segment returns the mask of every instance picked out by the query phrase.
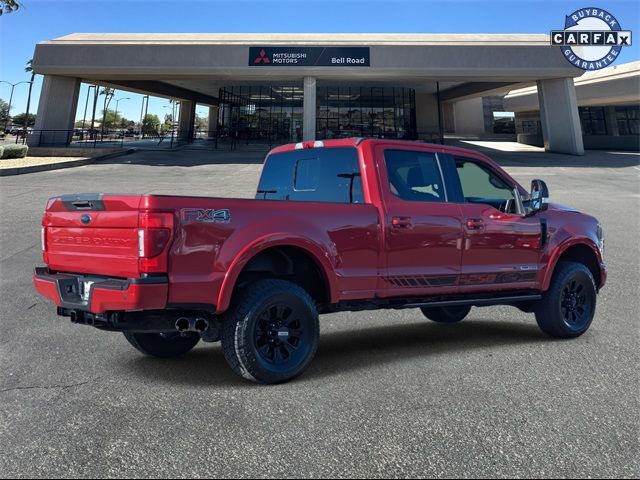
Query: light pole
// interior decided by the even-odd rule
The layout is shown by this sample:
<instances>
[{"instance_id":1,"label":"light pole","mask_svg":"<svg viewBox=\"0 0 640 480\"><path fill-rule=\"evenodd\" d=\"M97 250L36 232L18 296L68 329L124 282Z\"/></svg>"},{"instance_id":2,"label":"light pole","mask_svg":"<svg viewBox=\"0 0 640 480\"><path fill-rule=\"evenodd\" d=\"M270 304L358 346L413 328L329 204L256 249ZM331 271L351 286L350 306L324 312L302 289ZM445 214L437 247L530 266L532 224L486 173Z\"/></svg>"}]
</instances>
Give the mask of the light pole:
<instances>
[{"instance_id":1,"label":"light pole","mask_svg":"<svg viewBox=\"0 0 640 480\"><path fill-rule=\"evenodd\" d=\"M174 138L175 116L176 112L176 100L172 99L170 100L169 101L170 105L163 106L163 108L171 108L171 141L170 148L174 147L173 146Z\"/></svg>"},{"instance_id":2,"label":"light pole","mask_svg":"<svg viewBox=\"0 0 640 480\"><path fill-rule=\"evenodd\" d=\"M204 111L200 111L199 113L198 111L199 118L201 119L201 123L204 119L205 118L207 118L207 130L208 128L208 124L209 122L208 115L209 114ZM196 127L196 136L197 138L201 138L202 132L197 130L197 124Z\"/></svg>"},{"instance_id":3,"label":"light pole","mask_svg":"<svg viewBox=\"0 0 640 480\"><path fill-rule=\"evenodd\" d=\"M99 92L97 85L94 85L94 93L91 124L91 129L90 133L89 138L94 140L94 147L95 147L97 136L94 131L96 109L97 107L97 103Z\"/></svg>"},{"instance_id":4,"label":"light pole","mask_svg":"<svg viewBox=\"0 0 640 480\"><path fill-rule=\"evenodd\" d=\"M119 99L116 99L116 104L114 120L116 123L117 126L118 105L119 101L124 100L130 100L130 98L128 97L123 97ZM122 131L121 141L121 146L123 146L124 142L124 138L125 136L124 131Z\"/></svg>"},{"instance_id":5,"label":"light pole","mask_svg":"<svg viewBox=\"0 0 640 480\"><path fill-rule=\"evenodd\" d=\"M143 137L143 124L144 120L143 116L145 115L145 103L147 103L148 105L149 95L145 95L142 99L140 118L139 127L139 138L142 139Z\"/></svg>"},{"instance_id":6,"label":"light pole","mask_svg":"<svg viewBox=\"0 0 640 480\"><path fill-rule=\"evenodd\" d=\"M10 98L8 106L7 118L5 120L4 130L2 131L6 131L7 129L12 101L13 94L15 86L16 86L23 83L33 83L30 81L23 81L15 83L16 84L6 81L0 81L0 83L5 83L9 85L11 85L11 91Z\"/></svg>"},{"instance_id":7,"label":"light pole","mask_svg":"<svg viewBox=\"0 0 640 480\"><path fill-rule=\"evenodd\" d=\"M87 110L88 108L89 95L91 91L92 87L94 89L97 87L94 85L89 85L87 89L87 93L84 111L83 117L82 130L83 136L84 134L85 126Z\"/></svg>"},{"instance_id":8,"label":"light pole","mask_svg":"<svg viewBox=\"0 0 640 480\"><path fill-rule=\"evenodd\" d=\"M172 105L172 112L171 133L171 148L173 147L174 137L175 128L176 124L176 100L173 100Z\"/></svg>"},{"instance_id":9,"label":"light pole","mask_svg":"<svg viewBox=\"0 0 640 480\"><path fill-rule=\"evenodd\" d=\"M122 97L124 98L116 99L115 118L114 120L117 124L118 105L119 101L124 100L130 100L130 97Z\"/></svg>"}]
</instances>

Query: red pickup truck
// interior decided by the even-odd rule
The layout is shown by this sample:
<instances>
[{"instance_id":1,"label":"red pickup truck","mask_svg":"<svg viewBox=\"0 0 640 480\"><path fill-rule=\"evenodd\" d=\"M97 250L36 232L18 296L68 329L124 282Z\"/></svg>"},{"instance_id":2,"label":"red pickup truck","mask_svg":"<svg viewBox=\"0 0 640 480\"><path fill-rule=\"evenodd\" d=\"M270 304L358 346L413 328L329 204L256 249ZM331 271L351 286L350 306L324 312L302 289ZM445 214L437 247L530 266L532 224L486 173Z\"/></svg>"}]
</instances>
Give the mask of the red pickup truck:
<instances>
[{"instance_id":1,"label":"red pickup truck","mask_svg":"<svg viewBox=\"0 0 640 480\"><path fill-rule=\"evenodd\" d=\"M530 193L487 157L471 150L415 142L372 139L341 139L278 146L267 155L255 199L206 198L185 196L82 194L50 198L42 222L43 267L36 268L33 278L36 289L56 304L58 314L102 330L123 332L129 343L145 354L168 358L189 351L200 341L220 341L230 368L247 379L264 383L279 383L300 375L313 359L319 340L319 313L391 308L418 308L432 321L449 323L461 321L473 306L510 305L534 314L541 329L552 337L578 337L588 329L595 314L596 294L606 281L603 229L596 219L570 208L550 203L544 181L534 179Z\"/></svg>"}]
</instances>

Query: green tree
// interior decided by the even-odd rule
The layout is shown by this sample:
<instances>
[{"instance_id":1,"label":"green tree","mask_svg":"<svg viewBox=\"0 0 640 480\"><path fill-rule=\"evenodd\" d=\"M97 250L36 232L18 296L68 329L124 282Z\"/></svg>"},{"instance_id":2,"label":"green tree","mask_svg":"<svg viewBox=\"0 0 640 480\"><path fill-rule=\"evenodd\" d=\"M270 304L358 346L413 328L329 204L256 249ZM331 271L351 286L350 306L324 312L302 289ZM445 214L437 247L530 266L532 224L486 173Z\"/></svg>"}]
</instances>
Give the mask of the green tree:
<instances>
[{"instance_id":1,"label":"green tree","mask_svg":"<svg viewBox=\"0 0 640 480\"><path fill-rule=\"evenodd\" d=\"M25 113L21 113L13 116L12 119L13 123L17 125L31 127L35 125L36 115L29 113L30 114Z\"/></svg>"},{"instance_id":2,"label":"green tree","mask_svg":"<svg viewBox=\"0 0 640 480\"><path fill-rule=\"evenodd\" d=\"M196 130L203 131L209 130L208 129L208 125L209 121L208 117L201 117L197 114L196 113L195 120L195 126Z\"/></svg>"},{"instance_id":3,"label":"green tree","mask_svg":"<svg viewBox=\"0 0 640 480\"><path fill-rule=\"evenodd\" d=\"M147 114L144 118L142 128L144 134L149 135L157 134L159 130L161 122L158 116L154 114Z\"/></svg>"},{"instance_id":4,"label":"green tree","mask_svg":"<svg viewBox=\"0 0 640 480\"><path fill-rule=\"evenodd\" d=\"M105 113L103 110L104 127L107 129L118 128L123 118L118 112L117 117L115 110L107 110Z\"/></svg>"},{"instance_id":5,"label":"green tree","mask_svg":"<svg viewBox=\"0 0 640 480\"><path fill-rule=\"evenodd\" d=\"M163 131L170 131L173 127L173 118L172 114L165 114L164 118L164 122L162 128Z\"/></svg>"},{"instance_id":6,"label":"green tree","mask_svg":"<svg viewBox=\"0 0 640 480\"><path fill-rule=\"evenodd\" d=\"M106 115L108 111L109 104L113 98L115 94L115 89L107 87L105 87L100 91L100 95L105 95L103 113L103 117L101 129L104 134L105 125L106 121Z\"/></svg>"},{"instance_id":7,"label":"green tree","mask_svg":"<svg viewBox=\"0 0 640 480\"><path fill-rule=\"evenodd\" d=\"M14 12L20 8L21 4L15 0L0 0L0 16L6 13L10 13Z\"/></svg>"},{"instance_id":8,"label":"green tree","mask_svg":"<svg viewBox=\"0 0 640 480\"><path fill-rule=\"evenodd\" d=\"M3 126L7 123L10 117L9 116L9 107L8 103L1 99L0 100L0 124Z\"/></svg>"}]
</instances>

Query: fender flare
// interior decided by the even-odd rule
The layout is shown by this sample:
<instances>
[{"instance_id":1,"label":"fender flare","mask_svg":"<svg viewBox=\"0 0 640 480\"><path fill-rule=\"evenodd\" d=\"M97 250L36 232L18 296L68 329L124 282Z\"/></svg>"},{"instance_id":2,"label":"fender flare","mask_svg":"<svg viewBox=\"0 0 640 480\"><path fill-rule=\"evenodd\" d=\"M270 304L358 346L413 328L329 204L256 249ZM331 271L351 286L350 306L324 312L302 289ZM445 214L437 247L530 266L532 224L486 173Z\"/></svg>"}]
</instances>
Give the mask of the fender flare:
<instances>
[{"instance_id":1,"label":"fender flare","mask_svg":"<svg viewBox=\"0 0 640 480\"><path fill-rule=\"evenodd\" d=\"M560 257L570 248L577 245L584 245L590 248L596 258L598 265L602 265L602 256L597 246L593 240L587 237L572 237L559 245L554 249L550 255L541 285L541 290L546 291L548 290L552 277ZM598 289L600 286L596 285Z\"/></svg>"},{"instance_id":2,"label":"fender flare","mask_svg":"<svg viewBox=\"0 0 640 480\"><path fill-rule=\"evenodd\" d=\"M315 261L324 277L328 288L330 303L336 303L339 299L339 293L335 271L327 251L316 243L304 237L293 237L289 234L274 234L258 238L244 248L235 256L228 269L218 295L216 313L222 313L228 309L236 282L245 265L256 255L269 248L281 246L296 247L304 251Z\"/></svg>"}]
</instances>

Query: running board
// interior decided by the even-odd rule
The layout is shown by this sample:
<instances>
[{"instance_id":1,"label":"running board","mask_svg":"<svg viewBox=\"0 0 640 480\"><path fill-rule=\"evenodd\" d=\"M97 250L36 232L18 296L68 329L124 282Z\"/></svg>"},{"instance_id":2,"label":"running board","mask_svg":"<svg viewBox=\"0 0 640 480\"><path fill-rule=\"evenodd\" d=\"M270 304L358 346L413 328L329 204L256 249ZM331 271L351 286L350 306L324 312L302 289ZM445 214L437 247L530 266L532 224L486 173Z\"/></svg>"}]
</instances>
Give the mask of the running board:
<instances>
[{"instance_id":1,"label":"running board","mask_svg":"<svg viewBox=\"0 0 640 480\"><path fill-rule=\"evenodd\" d=\"M323 305L319 307L320 313L328 313L344 311L358 311L384 309L402 309L424 307L445 307L469 305L474 306L507 305L511 305L516 306L520 303L539 300L543 297L539 291L534 291L530 293L517 295L512 291L510 295L490 294L481 294L476 296L470 295L463 297L459 295L449 299L442 296L433 298L425 297L393 298L365 300L356 300L346 301L330 305Z\"/></svg>"},{"instance_id":2,"label":"running board","mask_svg":"<svg viewBox=\"0 0 640 480\"><path fill-rule=\"evenodd\" d=\"M471 299L451 300L426 302L410 303L405 304L402 308L435 307L443 307L469 305L476 306L483 306L500 305L539 300L543 297L537 293L536 295L509 296L507 297L497 297L481 299Z\"/></svg>"}]
</instances>

